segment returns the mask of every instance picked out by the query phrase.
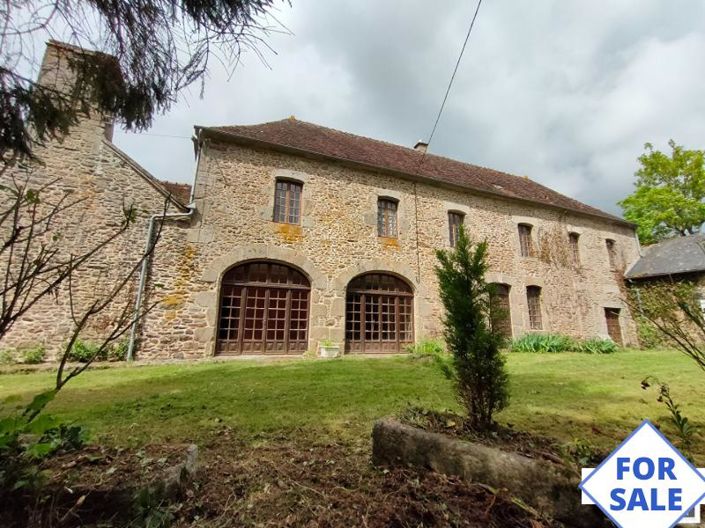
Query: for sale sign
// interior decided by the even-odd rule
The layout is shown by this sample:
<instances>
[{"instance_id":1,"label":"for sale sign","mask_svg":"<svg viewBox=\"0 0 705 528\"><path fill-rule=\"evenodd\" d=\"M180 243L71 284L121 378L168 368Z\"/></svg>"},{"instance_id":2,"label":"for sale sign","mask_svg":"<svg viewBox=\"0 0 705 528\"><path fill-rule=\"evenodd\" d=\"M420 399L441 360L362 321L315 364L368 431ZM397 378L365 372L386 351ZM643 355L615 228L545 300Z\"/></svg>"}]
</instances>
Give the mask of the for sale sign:
<instances>
[{"instance_id":1,"label":"for sale sign","mask_svg":"<svg viewBox=\"0 0 705 528\"><path fill-rule=\"evenodd\" d=\"M580 485L584 498L583 503L596 504L620 528L670 528L694 515L700 504L705 498L705 477L646 419L617 449L594 470L584 470Z\"/></svg>"}]
</instances>

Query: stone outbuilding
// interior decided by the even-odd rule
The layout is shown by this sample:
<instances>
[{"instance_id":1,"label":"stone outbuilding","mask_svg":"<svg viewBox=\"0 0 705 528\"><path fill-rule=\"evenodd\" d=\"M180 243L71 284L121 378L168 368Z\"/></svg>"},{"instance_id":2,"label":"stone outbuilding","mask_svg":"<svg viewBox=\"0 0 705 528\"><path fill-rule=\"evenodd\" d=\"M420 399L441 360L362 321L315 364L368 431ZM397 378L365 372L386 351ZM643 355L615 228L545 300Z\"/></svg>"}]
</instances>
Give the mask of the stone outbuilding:
<instances>
[{"instance_id":1,"label":"stone outbuilding","mask_svg":"<svg viewBox=\"0 0 705 528\"><path fill-rule=\"evenodd\" d=\"M440 335L443 314L434 271L436 250L452 248L461 223L473 239L489 241L489 281L497 284L497 302L510 316L501 329L510 338L530 332L558 332L584 338L609 335L623 344L636 344L635 326L623 299L624 271L638 259L639 248L633 224L558 193L529 179L435 155L420 142L413 149L339 131L291 118L251 126L195 126L196 172L191 190L156 180L110 142L111 121L94 115L83 120L63 142L49 145L39 154L47 164L36 171L35 179L59 177L62 185L81 190L96 213L78 223L86 237L95 236L95 219L110 218L117 206L127 200L138 205L140 229L133 231L130 241L112 249L111 259L128 262L144 249L149 225L166 203L172 218L160 222L163 231L145 278L145 302L160 302L141 322L136 333L136 358L193 358L238 354L299 354L317 351L321 344L339 345L347 354L402 352L407 345ZM39 338L50 343L61 339L66 327L66 305L49 302L16 327L1 345L21 346ZM76 50L51 42L42 72L47 79L66 66L60 56ZM86 269L86 274L99 281L99 273Z\"/></svg>"}]
</instances>

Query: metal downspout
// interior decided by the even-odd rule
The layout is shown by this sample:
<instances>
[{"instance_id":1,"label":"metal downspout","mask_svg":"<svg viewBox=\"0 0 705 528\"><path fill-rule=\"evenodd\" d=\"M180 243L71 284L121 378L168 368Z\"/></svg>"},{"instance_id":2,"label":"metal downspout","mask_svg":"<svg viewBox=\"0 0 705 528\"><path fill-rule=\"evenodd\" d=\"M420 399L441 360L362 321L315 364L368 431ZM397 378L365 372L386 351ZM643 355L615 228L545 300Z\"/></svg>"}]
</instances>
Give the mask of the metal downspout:
<instances>
[{"instance_id":1,"label":"metal downspout","mask_svg":"<svg viewBox=\"0 0 705 528\"><path fill-rule=\"evenodd\" d=\"M157 214L150 216L148 225L147 238L144 255L140 271L139 285L135 302L134 314L131 326L128 348L126 356L127 361L133 361L138 327L143 300L147 277L149 269L149 264L153 255L152 241L154 234L154 225L157 220L161 220L192 217L191 216L196 209L192 208L186 213L173 213Z\"/></svg>"}]
</instances>

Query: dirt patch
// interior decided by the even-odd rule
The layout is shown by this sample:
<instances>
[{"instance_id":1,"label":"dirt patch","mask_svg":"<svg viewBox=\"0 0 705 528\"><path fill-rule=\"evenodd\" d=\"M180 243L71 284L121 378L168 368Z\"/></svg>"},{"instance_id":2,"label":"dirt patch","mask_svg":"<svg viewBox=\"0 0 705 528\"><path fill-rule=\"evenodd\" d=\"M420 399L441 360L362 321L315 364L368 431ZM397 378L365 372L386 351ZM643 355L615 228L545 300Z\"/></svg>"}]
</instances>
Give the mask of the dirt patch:
<instances>
[{"instance_id":1,"label":"dirt patch","mask_svg":"<svg viewBox=\"0 0 705 528\"><path fill-rule=\"evenodd\" d=\"M138 517L151 512L140 511L141 506L136 490L146 490L156 481L163 478L170 468L183 463L187 445L159 445L136 449L107 448L96 446L87 446L79 451L60 454L49 459L38 467L44 476L44 484L39 492L0 490L0 526L6 527L83 526L103 525L116 526L129 525ZM145 497L158 501L161 497Z\"/></svg>"},{"instance_id":2,"label":"dirt patch","mask_svg":"<svg viewBox=\"0 0 705 528\"><path fill-rule=\"evenodd\" d=\"M200 448L198 477L176 502L147 504L119 494L125 483L146 485L164 468L182 459L185 446L148 446L140 450L88 447L77 454L68 454L55 458L46 469L52 472L45 491L39 498L25 497L11 508L5 499L0 504L0 523L3 527L86 526L113 526L144 525L145 516L164 521L163 526L188 527L351 527L439 527L443 526L472 527L550 528L558 525L540 517L511 498L479 485L467 485L457 479L421 471L402 469L381 470L370 465L371 446L369 441L353 444L316 444L310 433L305 436L267 438L245 442L232 430L223 427Z\"/></svg>"},{"instance_id":3,"label":"dirt patch","mask_svg":"<svg viewBox=\"0 0 705 528\"><path fill-rule=\"evenodd\" d=\"M362 526L369 527L446 526L479 527L515 527L540 528L554 525L516 504L509 498L478 485L466 485L458 480L433 473L401 469L381 470L371 466L369 441L358 445L325 444L311 446L305 442L294 442L281 439L267 442L257 446L246 446L231 440L232 434L225 428L216 440L202 450L204 457L203 477L197 482L198 491L179 513L178 527L203 526L233 527L238 526L278 527L282 526L337 527Z\"/></svg>"}]
</instances>

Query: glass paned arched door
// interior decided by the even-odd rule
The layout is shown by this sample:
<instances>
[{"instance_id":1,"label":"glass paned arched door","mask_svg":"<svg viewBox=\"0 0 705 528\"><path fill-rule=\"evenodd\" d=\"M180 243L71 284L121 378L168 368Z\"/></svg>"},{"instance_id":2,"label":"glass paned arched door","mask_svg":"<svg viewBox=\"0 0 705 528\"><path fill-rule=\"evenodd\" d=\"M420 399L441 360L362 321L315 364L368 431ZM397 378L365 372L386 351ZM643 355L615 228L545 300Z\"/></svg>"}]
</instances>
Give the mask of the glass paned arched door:
<instances>
[{"instance_id":1,"label":"glass paned arched door","mask_svg":"<svg viewBox=\"0 0 705 528\"><path fill-rule=\"evenodd\" d=\"M404 347L414 342L413 316L413 290L404 280L390 274L375 272L358 276L348 284L346 299L346 351L353 353L392 353L404 351Z\"/></svg>"},{"instance_id":2,"label":"glass paned arched door","mask_svg":"<svg viewBox=\"0 0 705 528\"><path fill-rule=\"evenodd\" d=\"M253 354L301 354L308 349L308 324L310 285L308 280L301 272L285 264L269 262L249 262L233 268L227 272L223 278L221 288L219 322L216 353L224 355Z\"/></svg>"}]
</instances>

